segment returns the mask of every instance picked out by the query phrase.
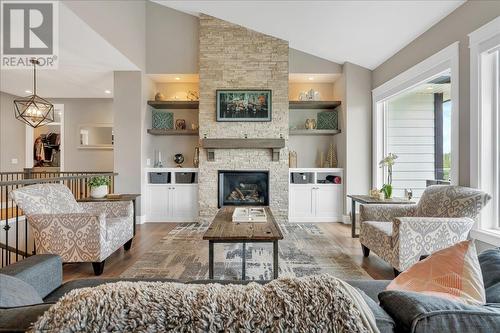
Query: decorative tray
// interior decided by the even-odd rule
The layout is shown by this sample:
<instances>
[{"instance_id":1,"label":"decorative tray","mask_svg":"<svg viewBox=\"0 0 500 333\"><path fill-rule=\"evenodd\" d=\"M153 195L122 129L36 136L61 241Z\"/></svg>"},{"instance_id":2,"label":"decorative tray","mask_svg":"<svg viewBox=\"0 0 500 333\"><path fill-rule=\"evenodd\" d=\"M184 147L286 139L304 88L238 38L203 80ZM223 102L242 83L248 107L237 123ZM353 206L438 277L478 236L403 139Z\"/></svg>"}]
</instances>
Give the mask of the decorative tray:
<instances>
[{"instance_id":1,"label":"decorative tray","mask_svg":"<svg viewBox=\"0 0 500 333\"><path fill-rule=\"evenodd\" d=\"M267 222L267 216L264 208L241 208L239 207L234 210L232 217L232 222L249 222L253 223L258 222Z\"/></svg>"}]
</instances>

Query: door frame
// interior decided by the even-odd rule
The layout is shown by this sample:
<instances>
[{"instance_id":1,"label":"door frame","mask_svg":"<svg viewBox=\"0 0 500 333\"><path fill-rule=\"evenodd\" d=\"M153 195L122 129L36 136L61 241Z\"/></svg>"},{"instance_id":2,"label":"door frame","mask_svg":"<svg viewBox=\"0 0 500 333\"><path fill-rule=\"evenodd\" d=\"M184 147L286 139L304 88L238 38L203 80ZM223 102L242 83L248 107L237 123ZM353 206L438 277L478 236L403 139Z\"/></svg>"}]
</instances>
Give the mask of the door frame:
<instances>
[{"instance_id":1,"label":"door frame","mask_svg":"<svg viewBox=\"0 0 500 333\"><path fill-rule=\"evenodd\" d=\"M34 133L34 128L28 125L25 125L25 168L33 168L33 155ZM59 124L60 128L60 171L64 171L64 155L65 151L64 130L64 123L65 125L64 116L64 104L54 104L54 112L61 112L60 117L61 120Z\"/></svg>"},{"instance_id":2,"label":"door frame","mask_svg":"<svg viewBox=\"0 0 500 333\"><path fill-rule=\"evenodd\" d=\"M372 127L373 131L372 156L372 179L373 187L380 189L384 182L384 175L383 170L379 168L378 163L386 153L385 144L385 102L390 98L406 91L428 81L428 80L438 76L446 70L450 70L452 114L451 120L452 124L451 129L452 162L451 179L451 183L455 185L459 183L459 42L455 42L388 81L372 90L372 97L373 103L372 108L373 116Z\"/></svg>"}]
</instances>

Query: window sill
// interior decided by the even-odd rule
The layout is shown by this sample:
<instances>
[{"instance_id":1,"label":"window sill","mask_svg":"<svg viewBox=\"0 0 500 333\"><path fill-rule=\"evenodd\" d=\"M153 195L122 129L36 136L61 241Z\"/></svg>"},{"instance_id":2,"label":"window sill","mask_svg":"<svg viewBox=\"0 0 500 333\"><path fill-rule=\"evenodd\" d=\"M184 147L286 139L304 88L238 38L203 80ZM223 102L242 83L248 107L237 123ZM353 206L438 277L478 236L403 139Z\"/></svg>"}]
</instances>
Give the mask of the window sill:
<instances>
[{"instance_id":1,"label":"window sill","mask_svg":"<svg viewBox=\"0 0 500 333\"><path fill-rule=\"evenodd\" d=\"M500 230L491 229L487 229L481 230L476 229L471 231L471 238L476 239L489 244L496 246L500 246Z\"/></svg>"}]
</instances>

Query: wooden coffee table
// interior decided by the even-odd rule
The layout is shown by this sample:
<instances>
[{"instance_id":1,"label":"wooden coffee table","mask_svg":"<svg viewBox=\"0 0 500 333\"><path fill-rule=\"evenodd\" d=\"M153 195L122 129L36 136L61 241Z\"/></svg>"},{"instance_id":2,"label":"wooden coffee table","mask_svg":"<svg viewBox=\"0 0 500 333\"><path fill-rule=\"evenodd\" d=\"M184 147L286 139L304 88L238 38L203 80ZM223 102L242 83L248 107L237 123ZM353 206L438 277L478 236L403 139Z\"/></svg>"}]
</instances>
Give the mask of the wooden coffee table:
<instances>
[{"instance_id":1,"label":"wooden coffee table","mask_svg":"<svg viewBox=\"0 0 500 333\"><path fill-rule=\"evenodd\" d=\"M278 276L278 241L284 238L279 227L275 220L269 207L266 206L267 222L256 223L246 222L237 223L232 221L232 216L235 206L227 206L220 209L202 239L209 241L209 279L214 279L214 243L242 243L243 247L242 258L242 280L246 279L246 257L245 253L246 249L246 243L273 243L273 276L275 280Z\"/></svg>"}]
</instances>

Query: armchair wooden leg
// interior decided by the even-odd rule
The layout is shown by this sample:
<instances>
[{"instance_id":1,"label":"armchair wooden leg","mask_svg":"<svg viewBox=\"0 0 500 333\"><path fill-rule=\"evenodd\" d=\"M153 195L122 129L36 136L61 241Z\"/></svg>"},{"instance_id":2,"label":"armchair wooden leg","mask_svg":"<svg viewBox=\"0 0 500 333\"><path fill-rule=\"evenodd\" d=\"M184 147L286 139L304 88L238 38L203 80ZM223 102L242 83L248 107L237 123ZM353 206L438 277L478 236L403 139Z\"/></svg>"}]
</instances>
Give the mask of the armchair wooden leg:
<instances>
[{"instance_id":1,"label":"armchair wooden leg","mask_svg":"<svg viewBox=\"0 0 500 333\"><path fill-rule=\"evenodd\" d=\"M370 249L368 248L362 244L361 245L364 257L368 257L370 252Z\"/></svg>"},{"instance_id":2,"label":"armchair wooden leg","mask_svg":"<svg viewBox=\"0 0 500 333\"><path fill-rule=\"evenodd\" d=\"M400 270L399 272L396 268L393 268L395 278L396 277L400 274Z\"/></svg>"},{"instance_id":3,"label":"armchair wooden leg","mask_svg":"<svg viewBox=\"0 0 500 333\"><path fill-rule=\"evenodd\" d=\"M104 259L102 262L93 262L92 264L94 272L95 275L98 276L102 274L104 269L105 261Z\"/></svg>"},{"instance_id":4,"label":"armchair wooden leg","mask_svg":"<svg viewBox=\"0 0 500 333\"><path fill-rule=\"evenodd\" d=\"M132 243L133 238L131 239L124 244L124 248L126 252L127 251L130 250Z\"/></svg>"}]
</instances>

